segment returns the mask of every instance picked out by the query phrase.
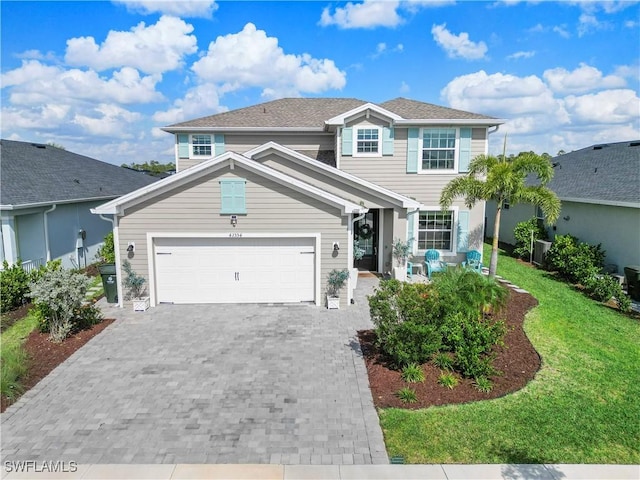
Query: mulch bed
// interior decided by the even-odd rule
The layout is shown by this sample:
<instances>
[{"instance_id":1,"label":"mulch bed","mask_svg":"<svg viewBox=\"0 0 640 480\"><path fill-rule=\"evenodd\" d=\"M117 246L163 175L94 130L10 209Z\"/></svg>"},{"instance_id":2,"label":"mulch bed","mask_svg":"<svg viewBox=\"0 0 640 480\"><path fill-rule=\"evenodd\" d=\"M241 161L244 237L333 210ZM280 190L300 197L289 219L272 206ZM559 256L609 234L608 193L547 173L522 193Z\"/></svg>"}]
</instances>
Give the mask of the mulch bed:
<instances>
[{"instance_id":1,"label":"mulch bed","mask_svg":"<svg viewBox=\"0 0 640 480\"><path fill-rule=\"evenodd\" d=\"M49 333L42 333L37 330L30 333L24 345L28 355L30 366L26 376L20 381L25 392L34 386L54 369L95 336L99 334L115 320L113 319L104 319L98 324L89 329L81 331L69 337L59 344L49 341ZM0 412L4 412L11 403L6 397L2 396Z\"/></svg>"},{"instance_id":2,"label":"mulch bed","mask_svg":"<svg viewBox=\"0 0 640 480\"><path fill-rule=\"evenodd\" d=\"M494 386L490 393L482 393L473 386L473 380L460 378L460 383L452 390L439 385L437 381L441 373L440 369L429 363L422 366L426 378L425 382L408 384L403 381L400 372L391 369L387 366L388 362L375 346L375 333L371 330L359 331L358 333L368 373L374 404L381 409L390 407L410 409L416 409L439 405L464 403L500 397L523 388L535 375L541 364L541 358L523 331L524 316L532 308L538 304L537 300L529 294L519 293L511 290L507 305L497 316L504 321L507 327L507 334L504 340L505 346L498 349L494 365L502 374L492 379ZM418 399L418 403L404 404L396 395L399 390L406 386L415 389Z\"/></svg>"}]
</instances>

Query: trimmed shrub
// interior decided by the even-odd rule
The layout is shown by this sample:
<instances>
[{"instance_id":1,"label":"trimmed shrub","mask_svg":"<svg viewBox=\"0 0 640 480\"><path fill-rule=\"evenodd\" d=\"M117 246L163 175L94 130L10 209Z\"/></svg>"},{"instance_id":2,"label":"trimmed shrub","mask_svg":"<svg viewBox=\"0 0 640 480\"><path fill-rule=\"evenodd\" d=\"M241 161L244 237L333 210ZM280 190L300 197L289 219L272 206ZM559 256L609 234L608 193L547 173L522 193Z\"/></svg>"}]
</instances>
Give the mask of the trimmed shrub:
<instances>
[{"instance_id":1,"label":"trimmed shrub","mask_svg":"<svg viewBox=\"0 0 640 480\"><path fill-rule=\"evenodd\" d=\"M585 285L600 272L604 264L605 252L601 247L601 244L594 246L579 241L577 238L570 235L556 235L553 243L546 256L547 268L552 271L557 271L560 276L573 283L581 283Z\"/></svg>"},{"instance_id":2,"label":"trimmed shrub","mask_svg":"<svg viewBox=\"0 0 640 480\"><path fill-rule=\"evenodd\" d=\"M619 282L614 278L608 275L600 275L592 277L585 285L586 290L590 297L591 297L597 301L605 303L614 298L615 299L619 309L624 312L628 312L631 306L631 302L629 298L624 292Z\"/></svg>"},{"instance_id":3,"label":"trimmed shrub","mask_svg":"<svg viewBox=\"0 0 640 480\"><path fill-rule=\"evenodd\" d=\"M96 254L96 258L102 263L115 263L115 254L114 239L113 232L109 232L104 238L104 242L98 250Z\"/></svg>"},{"instance_id":4,"label":"trimmed shrub","mask_svg":"<svg viewBox=\"0 0 640 480\"><path fill-rule=\"evenodd\" d=\"M531 233L533 230L533 240L547 240L548 236L546 230L539 220L535 217L517 224L514 230L514 235L516 243L513 253L519 257L528 260L531 254Z\"/></svg>"},{"instance_id":5,"label":"trimmed shrub","mask_svg":"<svg viewBox=\"0 0 640 480\"><path fill-rule=\"evenodd\" d=\"M6 260L3 263L3 269L0 273L0 306L2 313L18 307L27 302L27 296L29 292L29 275L23 270L20 259L14 264L10 266Z\"/></svg>"},{"instance_id":6,"label":"trimmed shrub","mask_svg":"<svg viewBox=\"0 0 640 480\"><path fill-rule=\"evenodd\" d=\"M69 334L73 327L74 312L80 308L91 280L85 275L63 269L45 272L40 279L30 285L30 294L42 314L46 315L45 319L51 340L55 342L62 342Z\"/></svg>"},{"instance_id":7,"label":"trimmed shrub","mask_svg":"<svg viewBox=\"0 0 640 480\"><path fill-rule=\"evenodd\" d=\"M503 321L492 321L471 317L462 313L457 313L448 317L443 328L443 340L445 344L455 355L454 363L456 370L466 377L478 377L483 376L488 377L493 375L497 372L492 365L494 358L492 351L495 345L501 345L507 330Z\"/></svg>"}]
</instances>

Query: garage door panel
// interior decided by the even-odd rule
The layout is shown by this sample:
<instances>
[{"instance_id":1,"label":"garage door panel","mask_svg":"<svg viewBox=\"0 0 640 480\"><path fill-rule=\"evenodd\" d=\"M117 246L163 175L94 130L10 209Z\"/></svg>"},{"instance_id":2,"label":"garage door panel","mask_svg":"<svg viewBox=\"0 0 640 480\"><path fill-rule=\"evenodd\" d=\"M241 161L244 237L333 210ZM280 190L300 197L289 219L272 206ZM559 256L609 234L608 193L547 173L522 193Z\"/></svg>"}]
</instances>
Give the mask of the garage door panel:
<instances>
[{"instance_id":1,"label":"garage door panel","mask_svg":"<svg viewBox=\"0 0 640 480\"><path fill-rule=\"evenodd\" d=\"M160 238L155 240L156 288L158 302L185 303L252 303L275 302L309 302L315 300L315 269L314 238Z\"/></svg>"}]
</instances>

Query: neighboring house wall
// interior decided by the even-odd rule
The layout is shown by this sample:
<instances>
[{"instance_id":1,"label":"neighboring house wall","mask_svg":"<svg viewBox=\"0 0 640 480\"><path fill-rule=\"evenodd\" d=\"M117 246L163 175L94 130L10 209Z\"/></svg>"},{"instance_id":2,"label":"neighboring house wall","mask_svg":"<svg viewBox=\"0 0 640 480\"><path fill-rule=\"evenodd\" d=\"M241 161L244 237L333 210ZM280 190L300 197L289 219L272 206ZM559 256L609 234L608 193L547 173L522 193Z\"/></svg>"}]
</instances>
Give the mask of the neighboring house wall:
<instances>
[{"instance_id":1,"label":"neighboring house wall","mask_svg":"<svg viewBox=\"0 0 640 480\"><path fill-rule=\"evenodd\" d=\"M95 262L97 252L105 237L112 229L112 225L95 215L91 214L90 210L105 202L95 201L70 204L61 204L47 214L47 222L50 260L60 260L65 268L83 267ZM44 214L50 207L13 212L13 221L15 234L16 254L15 258L6 258L10 263L20 258L23 262L30 261L37 261L47 262L47 249L45 235ZM85 230L85 239L79 243L79 230ZM6 233L11 233L9 228Z\"/></svg>"},{"instance_id":2,"label":"neighboring house wall","mask_svg":"<svg viewBox=\"0 0 640 480\"><path fill-rule=\"evenodd\" d=\"M348 268L346 247L337 254L333 252L333 241L347 246L348 238L348 217L342 217L338 209L328 206L305 195L241 168L237 164L233 170L226 167L202 178L126 210L125 216L119 219L118 233L121 259L129 258L126 249L129 242L136 242L135 254L130 259L134 271L148 278L149 273L147 243L147 232L186 233L291 233L321 233L319 252L321 256L320 291L324 295L326 278L330 270ZM229 215L221 215L220 191L219 178L246 178L246 215L238 215L238 222L235 228L230 225ZM347 295L343 294L341 300L346 307Z\"/></svg>"},{"instance_id":3,"label":"neighboring house wall","mask_svg":"<svg viewBox=\"0 0 640 480\"><path fill-rule=\"evenodd\" d=\"M500 241L511 245L515 245L515 241L514 230L518 223L528 220L534 217L536 213L536 207L529 204L510 205L508 209L502 209L501 214L499 237ZM494 233L494 227L496 211L496 201L488 201L486 211L486 236L493 239Z\"/></svg>"},{"instance_id":4,"label":"neighboring house wall","mask_svg":"<svg viewBox=\"0 0 640 480\"><path fill-rule=\"evenodd\" d=\"M552 239L554 233L559 235L570 234L591 245L601 244L606 253L605 263L618 265L618 273L623 273L623 267L630 265L640 265L640 208L635 208L568 202L562 202L562 210L555 232L550 232ZM563 217L569 217L568 221Z\"/></svg>"},{"instance_id":5,"label":"neighboring house wall","mask_svg":"<svg viewBox=\"0 0 640 480\"><path fill-rule=\"evenodd\" d=\"M557 235L563 235L570 234L582 241L592 245L601 244L606 253L605 263L617 265L619 274L623 272L624 265L640 265L640 209L634 208L562 201L561 212L555 226L547 226L547 232L551 240ZM502 209L500 231L500 240L511 245L515 245L514 228L518 223L529 219L535 216L536 208L529 204L520 204L512 206L507 210ZM487 236L492 238L496 206L495 202L487 202ZM569 220L564 219L569 216Z\"/></svg>"}]
</instances>

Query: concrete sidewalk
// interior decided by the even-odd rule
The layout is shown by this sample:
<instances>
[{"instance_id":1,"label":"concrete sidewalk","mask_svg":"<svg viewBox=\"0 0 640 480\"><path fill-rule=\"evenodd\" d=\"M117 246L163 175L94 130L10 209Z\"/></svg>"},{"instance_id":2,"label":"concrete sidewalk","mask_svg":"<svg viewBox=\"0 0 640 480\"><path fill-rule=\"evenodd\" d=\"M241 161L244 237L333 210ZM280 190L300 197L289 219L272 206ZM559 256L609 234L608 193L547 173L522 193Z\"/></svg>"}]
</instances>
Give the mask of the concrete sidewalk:
<instances>
[{"instance_id":1,"label":"concrete sidewalk","mask_svg":"<svg viewBox=\"0 0 640 480\"><path fill-rule=\"evenodd\" d=\"M179 479L280 480L390 480L394 479L411 480L423 479L446 480L462 479L531 480L635 480L640 478L640 465L560 465L556 464L542 465L527 464L513 465L490 464L486 465L325 465L320 466L306 465L202 465L189 464L111 465L102 464L82 465L65 464L62 472L42 471L43 464L34 465L22 473L15 472L18 465L4 462L2 470L2 479L125 479L144 479L167 480ZM8 469L14 470L8 473Z\"/></svg>"}]
</instances>

